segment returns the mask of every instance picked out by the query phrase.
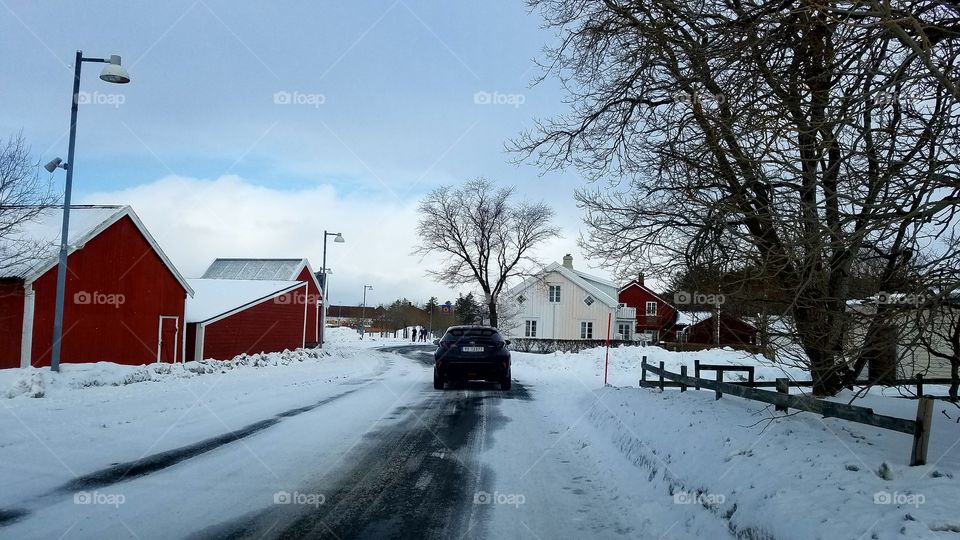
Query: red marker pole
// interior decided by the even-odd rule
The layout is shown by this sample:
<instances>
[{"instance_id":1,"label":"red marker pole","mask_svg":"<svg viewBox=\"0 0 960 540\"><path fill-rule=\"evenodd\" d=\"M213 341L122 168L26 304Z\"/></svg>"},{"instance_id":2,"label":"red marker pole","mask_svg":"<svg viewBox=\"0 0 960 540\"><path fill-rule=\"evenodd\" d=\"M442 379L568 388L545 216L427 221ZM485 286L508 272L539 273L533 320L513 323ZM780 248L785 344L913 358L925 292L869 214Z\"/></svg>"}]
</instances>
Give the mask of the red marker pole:
<instances>
[{"instance_id":1,"label":"red marker pole","mask_svg":"<svg viewBox=\"0 0 960 540\"><path fill-rule=\"evenodd\" d=\"M606 356L605 360L604 381L604 385L607 385L608 377L609 353L610 344L611 326L612 313L608 313L608 323L606 343Z\"/></svg>"}]
</instances>

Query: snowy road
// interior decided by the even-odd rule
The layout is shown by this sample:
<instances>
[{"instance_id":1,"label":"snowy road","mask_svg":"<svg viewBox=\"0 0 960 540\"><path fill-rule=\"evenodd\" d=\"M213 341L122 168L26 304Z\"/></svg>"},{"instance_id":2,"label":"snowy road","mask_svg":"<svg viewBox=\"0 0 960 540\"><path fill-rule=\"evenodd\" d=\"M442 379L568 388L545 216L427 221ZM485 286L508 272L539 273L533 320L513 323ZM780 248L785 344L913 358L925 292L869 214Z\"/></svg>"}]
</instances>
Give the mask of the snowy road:
<instances>
[{"instance_id":1,"label":"snowy road","mask_svg":"<svg viewBox=\"0 0 960 540\"><path fill-rule=\"evenodd\" d=\"M511 392L501 392L497 386L478 383L438 392L431 387L432 347L409 345L381 349L390 353L376 372L332 385L328 394L221 436L82 475L67 484L2 511L20 513L0 526L0 537L23 538L531 538L652 538L730 537L724 521L694 505L677 508L668 494L621 472L628 466L618 454L595 448L576 399L565 397L590 395L583 387L543 389L552 399L542 400L538 389L517 379ZM77 492L85 494L100 504L77 504Z\"/></svg>"}]
</instances>

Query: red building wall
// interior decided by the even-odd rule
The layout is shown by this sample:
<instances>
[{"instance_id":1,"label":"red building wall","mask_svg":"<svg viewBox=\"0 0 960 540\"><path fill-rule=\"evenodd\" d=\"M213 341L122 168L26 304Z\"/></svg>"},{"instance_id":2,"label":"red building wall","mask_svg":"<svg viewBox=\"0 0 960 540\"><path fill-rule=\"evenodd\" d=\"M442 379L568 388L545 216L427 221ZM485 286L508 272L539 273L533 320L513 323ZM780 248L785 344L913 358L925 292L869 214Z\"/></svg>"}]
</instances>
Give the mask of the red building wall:
<instances>
[{"instance_id":1,"label":"red building wall","mask_svg":"<svg viewBox=\"0 0 960 540\"><path fill-rule=\"evenodd\" d=\"M225 360L244 353L274 352L302 347L303 341L305 315L303 302L298 302L296 297L304 295L305 286L280 296L260 303L218 321L206 325L203 334L203 359L209 358Z\"/></svg>"},{"instance_id":2,"label":"red building wall","mask_svg":"<svg viewBox=\"0 0 960 540\"><path fill-rule=\"evenodd\" d=\"M306 266L296 278L299 281L305 281L307 285L305 293L300 290L298 299L304 301L308 305L307 314L307 332L305 341L310 342L319 342L319 330L317 322L318 314L317 304L321 297L321 293L314 282L314 278Z\"/></svg>"},{"instance_id":3,"label":"red building wall","mask_svg":"<svg viewBox=\"0 0 960 540\"><path fill-rule=\"evenodd\" d=\"M62 362L85 362L108 361L122 364L139 365L156 361L160 315L178 316L180 331L177 339L177 357L179 361L184 331L184 311L186 291L146 240L129 217L123 217L69 256L68 263L63 327ZM36 366L49 365L52 340L57 268L53 267L33 283L36 294L33 330L32 364Z\"/></svg>"},{"instance_id":4,"label":"red building wall","mask_svg":"<svg viewBox=\"0 0 960 540\"><path fill-rule=\"evenodd\" d=\"M663 330L671 328L675 320L677 311L674 307L643 288L632 283L620 291L618 297L619 302L624 303L631 307L636 308L637 320L636 331L640 333L646 330L654 330L658 332L658 338L662 340L670 339L672 336L664 335ZM649 300L657 303L657 315L647 317L646 312L646 304Z\"/></svg>"},{"instance_id":5,"label":"red building wall","mask_svg":"<svg viewBox=\"0 0 960 540\"><path fill-rule=\"evenodd\" d=\"M0 368L20 367L20 354L23 312L24 308L24 293L23 280L6 280L0 282Z\"/></svg>"}]
</instances>

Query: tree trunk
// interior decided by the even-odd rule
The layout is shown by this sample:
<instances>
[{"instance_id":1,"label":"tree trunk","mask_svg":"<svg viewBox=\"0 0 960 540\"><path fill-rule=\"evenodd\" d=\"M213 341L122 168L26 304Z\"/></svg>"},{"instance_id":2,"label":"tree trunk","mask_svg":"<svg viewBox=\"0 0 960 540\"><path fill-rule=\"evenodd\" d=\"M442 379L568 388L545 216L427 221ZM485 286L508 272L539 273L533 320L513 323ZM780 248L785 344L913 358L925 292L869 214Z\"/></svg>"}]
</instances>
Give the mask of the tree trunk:
<instances>
[{"instance_id":1,"label":"tree trunk","mask_svg":"<svg viewBox=\"0 0 960 540\"><path fill-rule=\"evenodd\" d=\"M498 323L498 318L496 301L491 299L488 303L489 320L490 320L489 324L493 327L497 327Z\"/></svg>"},{"instance_id":2,"label":"tree trunk","mask_svg":"<svg viewBox=\"0 0 960 540\"><path fill-rule=\"evenodd\" d=\"M956 353L951 360L951 384L949 390L949 395L952 402L958 402L958 387L960 387L960 362L960 357Z\"/></svg>"}]
</instances>

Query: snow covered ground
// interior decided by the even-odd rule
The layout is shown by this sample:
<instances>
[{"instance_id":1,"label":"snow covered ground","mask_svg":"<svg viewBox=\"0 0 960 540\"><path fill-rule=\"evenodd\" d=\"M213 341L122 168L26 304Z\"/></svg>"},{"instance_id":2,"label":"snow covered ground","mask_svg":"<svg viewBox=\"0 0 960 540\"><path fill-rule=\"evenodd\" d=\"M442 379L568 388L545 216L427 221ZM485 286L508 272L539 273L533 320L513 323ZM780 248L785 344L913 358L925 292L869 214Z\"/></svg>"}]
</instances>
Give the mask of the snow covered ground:
<instances>
[{"instance_id":1,"label":"snow covered ground","mask_svg":"<svg viewBox=\"0 0 960 540\"><path fill-rule=\"evenodd\" d=\"M649 483L663 491L666 511L681 523L690 516L675 512L677 508L701 507L726 521L731 532L750 538L922 538L960 532L960 428L956 406L937 401L927 466L908 467L912 436L803 412L784 417L765 404L727 396L715 402L713 392L638 389L640 356L647 355L650 364L663 360L667 369L677 373L684 362L692 374L693 358L709 363L758 364L757 380L770 380L776 377L809 378L794 370L783 371L761 359L753 359L734 351L707 351L696 353L671 353L655 348L627 348L610 350L610 380L614 387L602 388L604 357L603 348L576 354L539 355L515 353L514 377L537 384L539 400L549 407L564 408L573 425L569 436L583 438L606 463L622 463L616 473L630 478L632 484ZM898 398L895 391L878 389L855 403L892 416L915 418L917 401ZM847 403L852 394L845 392L833 399Z\"/></svg>"},{"instance_id":2,"label":"snow covered ground","mask_svg":"<svg viewBox=\"0 0 960 540\"><path fill-rule=\"evenodd\" d=\"M471 538L946 538L960 538L960 427L955 406L937 402L928 466L908 467L911 436L805 413L780 417L765 405L729 396L715 402L712 392L637 389L642 355L675 371L695 358L712 363L756 363L758 380L806 376L733 351L671 353L650 346L610 349L610 386L603 387L604 349L548 355L514 353L514 392L479 386L441 392L431 389L429 348L378 349L411 343L336 329L324 351L298 351L172 366L66 365L60 375L43 370L0 370L0 537L137 538L202 537L280 535L280 530L258 530L253 515L291 524L284 534L315 530L302 520L354 516L341 524L359 538L385 524L361 519L389 519L455 516L462 527L440 535ZM915 416L916 401L886 396L878 390L857 403L905 419ZM275 505L274 493L327 494L330 500L304 510ZM456 481L441 472L459 471Z\"/></svg>"}]
</instances>

